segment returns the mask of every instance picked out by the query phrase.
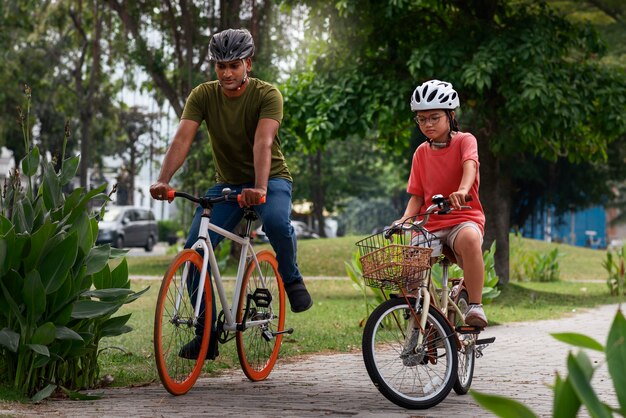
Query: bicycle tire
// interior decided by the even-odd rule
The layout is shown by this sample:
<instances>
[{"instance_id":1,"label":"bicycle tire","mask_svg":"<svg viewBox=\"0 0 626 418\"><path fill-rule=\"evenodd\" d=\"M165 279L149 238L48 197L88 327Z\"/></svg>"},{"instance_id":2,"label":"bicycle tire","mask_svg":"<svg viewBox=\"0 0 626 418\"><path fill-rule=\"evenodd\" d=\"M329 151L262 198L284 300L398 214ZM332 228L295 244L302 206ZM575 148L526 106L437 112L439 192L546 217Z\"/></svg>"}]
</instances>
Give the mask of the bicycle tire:
<instances>
[{"instance_id":1,"label":"bicycle tire","mask_svg":"<svg viewBox=\"0 0 626 418\"><path fill-rule=\"evenodd\" d=\"M456 379L457 358L453 332L444 317L438 310L431 306L429 310L425 330L424 343L419 347L415 345L419 331L411 325L413 318L409 306L404 298L394 298L384 302L375 309L368 319L363 333L362 348L365 366L372 382L387 399L399 406L409 409L425 409L437 405L449 394ZM416 299L412 298L408 301L414 306ZM408 329L415 330L406 338Z\"/></svg>"},{"instance_id":2,"label":"bicycle tire","mask_svg":"<svg viewBox=\"0 0 626 418\"><path fill-rule=\"evenodd\" d=\"M210 332L203 332L200 351L197 359L186 359L179 356L182 347L196 337L195 328L192 323L194 310L193 300L195 295L189 295L187 280L182 287L184 267L189 267L189 273L197 270L196 278L199 278L203 259L195 250L185 249L173 260L163 278L157 299L154 322L154 334L153 339L156 364L160 380L167 391L174 395L182 395L188 392L194 385L201 372L208 348ZM207 276L203 294L204 306L208 307L204 313L204 330L210 330L212 322L212 295L210 282ZM183 292L177 314L175 309L178 293Z\"/></svg>"},{"instance_id":3,"label":"bicycle tire","mask_svg":"<svg viewBox=\"0 0 626 418\"><path fill-rule=\"evenodd\" d=\"M453 389L459 395L467 394L470 388L473 378L476 355L475 357L475 343L477 338L475 334L463 334L457 333L459 346L458 351L457 379L454 384ZM459 293L456 303L459 308L462 312L466 311L469 304L469 298L467 290L464 287ZM463 318L457 318L456 311L450 310L450 321L455 327L463 324Z\"/></svg>"},{"instance_id":4,"label":"bicycle tire","mask_svg":"<svg viewBox=\"0 0 626 418\"><path fill-rule=\"evenodd\" d=\"M236 319L238 326L244 322L263 319L273 319L261 326L248 326L244 329L236 331L236 345L240 364L245 375L252 381L264 380L271 372L276 362L282 341L285 319L285 294L283 282L278 270L278 264L274 255L269 251L264 250L256 254L259 269L253 258L248 264L243 278Z\"/></svg>"}]
</instances>

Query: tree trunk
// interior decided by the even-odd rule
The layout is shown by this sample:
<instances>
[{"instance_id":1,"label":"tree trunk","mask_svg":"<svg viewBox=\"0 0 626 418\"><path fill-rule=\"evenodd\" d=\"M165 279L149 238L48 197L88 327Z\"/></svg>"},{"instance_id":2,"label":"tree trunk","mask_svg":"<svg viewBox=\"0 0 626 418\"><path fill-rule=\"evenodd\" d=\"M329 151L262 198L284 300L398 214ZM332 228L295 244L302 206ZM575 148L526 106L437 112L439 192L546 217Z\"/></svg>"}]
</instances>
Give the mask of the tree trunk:
<instances>
[{"instance_id":1,"label":"tree trunk","mask_svg":"<svg viewBox=\"0 0 626 418\"><path fill-rule=\"evenodd\" d=\"M310 156L309 159L310 169L312 174L311 185L311 193L313 204L313 214L314 218L317 223L317 232L320 237L326 237L324 227L325 223L323 211L325 206L325 192L322 177L323 176L322 169L322 152L318 150L315 154Z\"/></svg>"},{"instance_id":2,"label":"tree trunk","mask_svg":"<svg viewBox=\"0 0 626 418\"><path fill-rule=\"evenodd\" d=\"M493 241L496 241L495 264L496 272L499 278L499 284L507 284L509 280L509 237L511 206L511 178L502 161L489 150L489 138L485 135L479 135L478 141L480 158L480 199L484 209L486 220L483 250L489 249Z\"/></svg>"}]
</instances>

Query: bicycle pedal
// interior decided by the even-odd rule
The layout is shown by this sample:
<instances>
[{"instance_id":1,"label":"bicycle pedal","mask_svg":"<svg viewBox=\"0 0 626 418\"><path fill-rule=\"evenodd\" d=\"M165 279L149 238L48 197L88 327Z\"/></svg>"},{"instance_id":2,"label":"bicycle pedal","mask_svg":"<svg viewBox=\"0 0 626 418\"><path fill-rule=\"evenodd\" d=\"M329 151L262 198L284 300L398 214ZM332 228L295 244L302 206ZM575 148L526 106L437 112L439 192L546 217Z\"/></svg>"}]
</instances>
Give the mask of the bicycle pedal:
<instances>
[{"instance_id":1,"label":"bicycle pedal","mask_svg":"<svg viewBox=\"0 0 626 418\"><path fill-rule=\"evenodd\" d=\"M496 337L489 337L491 338L479 339L476 341L476 345L484 345L493 343L495 341Z\"/></svg>"},{"instance_id":2,"label":"bicycle pedal","mask_svg":"<svg viewBox=\"0 0 626 418\"><path fill-rule=\"evenodd\" d=\"M455 332L462 334L477 334L481 332L484 328L480 327L465 325L461 326L459 326L455 328Z\"/></svg>"}]
</instances>

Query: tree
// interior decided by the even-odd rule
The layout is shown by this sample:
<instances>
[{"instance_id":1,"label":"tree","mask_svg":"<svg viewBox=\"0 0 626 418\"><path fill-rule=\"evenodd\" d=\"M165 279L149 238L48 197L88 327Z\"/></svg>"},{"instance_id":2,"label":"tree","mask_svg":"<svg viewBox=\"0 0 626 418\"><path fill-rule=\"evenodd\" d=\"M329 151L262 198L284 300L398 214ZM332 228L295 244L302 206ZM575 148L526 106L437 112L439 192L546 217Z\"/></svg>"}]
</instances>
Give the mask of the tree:
<instances>
[{"instance_id":1,"label":"tree","mask_svg":"<svg viewBox=\"0 0 626 418\"><path fill-rule=\"evenodd\" d=\"M278 72L274 58L285 49L270 47L272 37L280 38L282 29L271 27L278 12L277 2L271 1L241 0L229 2L213 0L173 1L163 1L151 0L140 2L125 0L106 0L108 7L116 13L126 33L127 40L124 60L129 67L138 67L149 76L149 82L144 83L144 88L153 93L159 102L167 99L178 119L182 114L185 100L192 88L211 78L211 68L208 61L208 48L211 35L229 27L247 27L254 36L256 49L255 56L255 73L267 75L271 81ZM204 131L199 131L195 142L200 145L193 147L182 172L183 187L193 193L203 193L214 177L210 152Z\"/></svg>"},{"instance_id":2,"label":"tree","mask_svg":"<svg viewBox=\"0 0 626 418\"><path fill-rule=\"evenodd\" d=\"M54 2L39 0L11 0L0 5L0 22L5 29L0 36L0 44L5 52L0 70L0 80L6 88L0 94L0 107L6 110L0 116L0 143L9 147L14 153L14 159L19 160L25 151L16 131L18 125L14 123L20 92L25 84L30 86L36 106L27 125L36 127L39 134L38 140L48 149L59 165L63 150L64 129L78 128L82 156L80 172L80 181L83 186L87 183L87 170L98 148L106 149L104 132L112 117L111 99L115 97L117 86L108 74L112 73L110 65L114 51L104 40L115 37L115 32L110 30L106 39L102 34L107 15L99 2L83 0L69 0ZM73 134L67 144L68 153L72 152L79 143Z\"/></svg>"},{"instance_id":3,"label":"tree","mask_svg":"<svg viewBox=\"0 0 626 418\"><path fill-rule=\"evenodd\" d=\"M121 204L134 205L135 178L139 173L143 165L146 161L150 161L154 153L158 149L158 145L155 146L155 136L159 135L154 130L154 120L156 115L148 113L137 107L132 107L127 109L123 108L120 113L120 134L117 138L115 152L123 160L122 169L119 179L125 180L117 182L124 187L127 198L123 203L117 202Z\"/></svg>"},{"instance_id":4,"label":"tree","mask_svg":"<svg viewBox=\"0 0 626 418\"><path fill-rule=\"evenodd\" d=\"M415 85L426 79L437 78L452 81L463 101L459 114L462 127L478 137L481 162L481 194L487 218L485 247L497 240L496 268L503 283L508 282L508 244L514 172L523 156L534 156L550 162L563 157L573 163L606 160L608 146L624 132L626 123L621 115L626 99L622 93L626 87L623 73L599 64L598 59L605 51L594 29L588 25L572 25L544 4L492 0L477 2L445 1L398 2L385 0L366 2L349 1L311 2L314 23L316 16L324 16L322 28L327 34L327 50L317 59L326 65L316 65L313 85L329 88L324 81L329 77L339 75L344 79L353 79L355 74L376 74L368 79L357 75L364 82L361 89L343 89L342 100L357 108L385 109L381 114L369 115L361 110L366 128L352 124L360 134L384 122L385 128L379 130L381 138L406 150L407 136L399 132L408 129L408 97ZM299 133L310 132L319 125L310 113L308 118L300 118ZM320 138L334 134L333 128L340 117L327 114L331 118Z\"/></svg>"}]
</instances>

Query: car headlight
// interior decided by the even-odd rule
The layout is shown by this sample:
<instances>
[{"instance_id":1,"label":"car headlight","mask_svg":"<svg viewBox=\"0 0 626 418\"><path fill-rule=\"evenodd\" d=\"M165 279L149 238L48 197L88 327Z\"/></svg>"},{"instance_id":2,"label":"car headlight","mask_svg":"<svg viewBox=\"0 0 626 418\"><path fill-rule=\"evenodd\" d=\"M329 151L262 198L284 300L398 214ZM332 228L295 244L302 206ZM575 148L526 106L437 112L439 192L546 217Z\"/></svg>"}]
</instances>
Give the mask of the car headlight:
<instances>
[{"instance_id":1,"label":"car headlight","mask_svg":"<svg viewBox=\"0 0 626 418\"><path fill-rule=\"evenodd\" d=\"M99 229L98 237L102 239L110 239L112 235L112 230L106 229L101 229L100 231Z\"/></svg>"}]
</instances>

